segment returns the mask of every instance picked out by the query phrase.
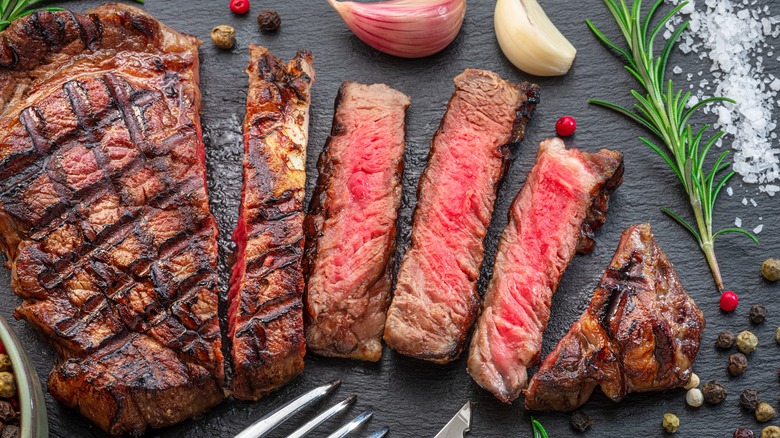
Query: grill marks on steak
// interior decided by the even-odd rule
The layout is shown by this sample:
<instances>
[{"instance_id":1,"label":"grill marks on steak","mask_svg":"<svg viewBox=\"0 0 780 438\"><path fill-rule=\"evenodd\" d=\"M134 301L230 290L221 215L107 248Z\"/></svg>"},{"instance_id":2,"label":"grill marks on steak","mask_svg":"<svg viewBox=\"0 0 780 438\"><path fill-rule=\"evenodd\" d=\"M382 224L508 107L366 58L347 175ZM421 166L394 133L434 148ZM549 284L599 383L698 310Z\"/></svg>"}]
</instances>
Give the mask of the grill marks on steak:
<instances>
[{"instance_id":1,"label":"grill marks on steak","mask_svg":"<svg viewBox=\"0 0 780 438\"><path fill-rule=\"evenodd\" d=\"M535 164L510 208L508 224L500 238L492 276L486 293L483 310L472 338L467 370L478 384L506 403L515 400L527 383L526 369L538 360L542 345L542 335L549 319L551 300L563 273L577 250L593 250L592 232L604 223L609 196L622 182L623 170L622 153L606 150L593 154L566 148L562 140L556 138L542 141Z\"/></svg>"},{"instance_id":2,"label":"grill marks on steak","mask_svg":"<svg viewBox=\"0 0 780 438\"><path fill-rule=\"evenodd\" d=\"M336 101L332 132L319 159L319 178L305 226L307 241L306 341L308 349L320 355L378 361L383 353L381 340L390 294L397 214L401 199L405 125L405 113L410 104L408 96L383 84L366 85L346 81L341 85Z\"/></svg>"},{"instance_id":3,"label":"grill marks on steak","mask_svg":"<svg viewBox=\"0 0 780 438\"><path fill-rule=\"evenodd\" d=\"M249 89L244 127L244 182L239 220L233 238L237 246L237 260L232 271L229 292L228 334L231 340L234 375L231 385L234 397L244 399L257 399L302 373L305 348L303 325L302 296L304 285L302 270L305 172L310 90L314 77L311 54L302 50L286 65L262 47L250 46L251 58L248 68Z\"/></svg>"},{"instance_id":4,"label":"grill marks on steak","mask_svg":"<svg viewBox=\"0 0 780 438\"><path fill-rule=\"evenodd\" d=\"M454 79L456 88L440 126L432 141L429 161L418 186L418 203L414 214L411 244L400 266L395 294L388 314L384 337L390 347L402 354L444 364L458 357L462 351L467 333L477 314L479 300L476 285L484 255L484 238L492 215L497 187L508 163L508 144L523 139L526 122L538 101L538 86L525 83L517 86L503 80L492 72L469 69Z\"/></svg>"},{"instance_id":5,"label":"grill marks on steak","mask_svg":"<svg viewBox=\"0 0 780 438\"><path fill-rule=\"evenodd\" d=\"M54 346L61 360L50 375L48 387L54 397L79 411L111 434L142 434L148 426L162 427L198 414L223 399L224 370L217 314L217 225L208 208L203 145L200 138L197 39L167 28L135 7L109 4L85 14L40 11L16 21L0 35L0 244L12 270L12 288L23 300L15 315L29 321Z\"/></svg>"},{"instance_id":6,"label":"grill marks on steak","mask_svg":"<svg viewBox=\"0 0 780 438\"><path fill-rule=\"evenodd\" d=\"M587 401L596 386L600 385L604 393L614 401L619 401L630 392L659 391L683 386L690 378L692 364L699 349L702 332L705 326L703 315L681 284L673 266L655 240L649 224L641 224L627 228L623 233L615 255L596 290L588 308L551 353L547 356L525 392L525 405L527 409L567 411L575 409Z\"/></svg>"}]
</instances>

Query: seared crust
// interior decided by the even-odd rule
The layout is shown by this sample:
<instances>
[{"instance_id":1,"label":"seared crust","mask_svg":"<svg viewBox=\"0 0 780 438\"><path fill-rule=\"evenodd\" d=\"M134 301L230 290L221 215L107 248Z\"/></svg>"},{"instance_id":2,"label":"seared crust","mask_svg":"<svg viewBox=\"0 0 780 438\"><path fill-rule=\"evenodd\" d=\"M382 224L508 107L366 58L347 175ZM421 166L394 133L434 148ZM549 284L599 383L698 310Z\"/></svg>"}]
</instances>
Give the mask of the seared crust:
<instances>
[{"instance_id":1,"label":"seared crust","mask_svg":"<svg viewBox=\"0 0 780 438\"><path fill-rule=\"evenodd\" d=\"M341 85L336 100L332 131L318 162L319 178L304 225L306 233L306 337L309 351L326 356L378 361L382 353L381 339L390 298L397 212L401 202L405 123L405 111L411 103L406 95L383 84L366 85L348 81Z\"/></svg>"},{"instance_id":2,"label":"seared crust","mask_svg":"<svg viewBox=\"0 0 780 438\"><path fill-rule=\"evenodd\" d=\"M239 221L233 236L237 246L237 259L232 272L229 295L228 334L231 340L234 375L231 386L235 398L255 400L284 384L302 372L305 349L302 302L304 283L301 259L304 251L303 210L310 88L314 80L311 54L302 50L286 65L262 47L250 46L251 57L247 71L250 82L244 126L244 183Z\"/></svg>"},{"instance_id":3,"label":"seared crust","mask_svg":"<svg viewBox=\"0 0 780 438\"><path fill-rule=\"evenodd\" d=\"M587 310L547 357L531 380L526 393L525 405L527 409L569 411L577 408L587 401L595 387L600 385L605 394L614 401L618 401L631 392L659 391L683 386L690 378L692 364L698 351L705 322L702 313L684 289L670 261L655 241L649 223L629 227L624 231L615 255L596 290Z\"/></svg>"},{"instance_id":4,"label":"seared crust","mask_svg":"<svg viewBox=\"0 0 780 438\"><path fill-rule=\"evenodd\" d=\"M111 434L142 434L148 426L162 427L199 414L223 398L224 367L217 313L217 225L208 208L203 144L200 140L197 39L171 30L137 8L123 5L104 5L85 14L39 11L15 22L0 35L0 242L12 272L12 289L24 299L15 314L29 321L55 348L61 361L51 373L49 389L54 397L81 412ZM197 398L197 403L178 402Z\"/></svg>"},{"instance_id":5,"label":"seared crust","mask_svg":"<svg viewBox=\"0 0 780 438\"><path fill-rule=\"evenodd\" d=\"M401 354L438 363L446 363L458 358L464 347L466 338L479 310L479 300L476 285L484 254L483 240L492 215L497 188L507 168L510 143L519 141L525 135L525 126L538 101L539 91L538 86L526 83L517 86L503 80L493 72L468 69L454 79L456 89L448 105L440 126L432 141L428 164L422 175L417 189L418 201L413 218L412 240L399 269L395 295L389 310L384 335L388 346Z\"/></svg>"}]
</instances>

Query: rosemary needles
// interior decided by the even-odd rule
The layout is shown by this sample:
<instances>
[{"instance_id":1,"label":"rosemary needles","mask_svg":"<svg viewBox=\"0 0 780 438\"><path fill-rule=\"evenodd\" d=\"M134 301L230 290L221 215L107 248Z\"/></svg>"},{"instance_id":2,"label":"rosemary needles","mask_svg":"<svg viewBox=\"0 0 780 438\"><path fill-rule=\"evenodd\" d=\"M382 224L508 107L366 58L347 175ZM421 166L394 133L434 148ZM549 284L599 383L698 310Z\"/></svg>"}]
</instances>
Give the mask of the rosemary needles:
<instances>
[{"instance_id":1,"label":"rosemary needles","mask_svg":"<svg viewBox=\"0 0 780 438\"><path fill-rule=\"evenodd\" d=\"M642 0L634 0L630 9L625 0L604 0L625 41L627 48L620 47L605 36L590 20L586 20L587 25L598 39L606 46L619 54L626 62L625 68L638 82L643 91L629 90L635 101L634 112L623 106L601 100L593 99L588 102L616 111L650 131L663 146L645 137L638 138L659 155L670 167L688 195L695 220L695 226L668 208L661 209L688 230L697 241L706 258L719 291L723 291L724 287L714 249L715 238L725 233L742 233L758 243L754 235L740 228L725 228L713 233L712 217L716 199L721 189L735 173L729 170L728 150L721 153L709 170L705 171L705 160L710 149L724 133L718 130L705 141L705 133L711 127L707 123L696 131L689 123L691 116L698 110L708 104L719 101L734 102L724 97L710 97L686 108L691 98L691 92L675 91L671 80L665 81L665 72L669 56L675 44L688 25L687 20L678 26L657 57L654 52L654 42L668 21L674 17L688 2L682 2L665 15L657 24L651 27L651 22L665 0L656 0L643 19L641 11Z\"/></svg>"}]
</instances>

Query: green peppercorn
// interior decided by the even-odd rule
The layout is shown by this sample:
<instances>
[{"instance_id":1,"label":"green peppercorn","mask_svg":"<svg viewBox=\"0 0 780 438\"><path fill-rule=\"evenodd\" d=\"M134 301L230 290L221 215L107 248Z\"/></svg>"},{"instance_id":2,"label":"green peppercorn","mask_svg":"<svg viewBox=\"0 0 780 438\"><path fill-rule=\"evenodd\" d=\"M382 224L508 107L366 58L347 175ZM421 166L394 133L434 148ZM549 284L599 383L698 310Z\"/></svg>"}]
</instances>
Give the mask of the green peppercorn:
<instances>
[{"instance_id":1,"label":"green peppercorn","mask_svg":"<svg viewBox=\"0 0 780 438\"><path fill-rule=\"evenodd\" d=\"M592 424L592 422L588 415L582 411L576 411L571 415L570 420L571 427L576 431L581 433L586 431Z\"/></svg>"},{"instance_id":2,"label":"green peppercorn","mask_svg":"<svg viewBox=\"0 0 780 438\"><path fill-rule=\"evenodd\" d=\"M743 354L738 352L731 355L728 360L728 364L727 369L730 375L734 377L742 375L745 371L748 365L747 357Z\"/></svg>"},{"instance_id":3,"label":"green peppercorn","mask_svg":"<svg viewBox=\"0 0 780 438\"><path fill-rule=\"evenodd\" d=\"M717 338L715 344L717 348L726 350L731 348L735 345L736 341L736 337L729 331L724 331L719 333Z\"/></svg>"},{"instance_id":4,"label":"green peppercorn","mask_svg":"<svg viewBox=\"0 0 780 438\"><path fill-rule=\"evenodd\" d=\"M757 421L761 422L765 422L769 421L775 417L776 413L774 408L768 403L764 402L760 402L756 408L755 414Z\"/></svg>"},{"instance_id":5,"label":"green peppercorn","mask_svg":"<svg viewBox=\"0 0 780 438\"><path fill-rule=\"evenodd\" d=\"M678 417L671 413L665 413L664 415L662 424L665 431L669 433L675 433L678 429L680 425L680 421Z\"/></svg>"},{"instance_id":6,"label":"green peppercorn","mask_svg":"<svg viewBox=\"0 0 780 438\"><path fill-rule=\"evenodd\" d=\"M12 371L12 364L10 358L7 354L0 354L0 372L7 371Z\"/></svg>"},{"instance_id":7,"label":"green peppercorn","mask_svg":"<svg viewBox=\"0 0 780 438\"><path fill-rule=\"evenodd\" d=\"M752 430L747 428L738 428L734 431L733 438L754 438L755 436Z\"/></svg>"},{"instance_id":8,"label":"green peppercorn","mask_svg":"<svg viewBox=\"0 0 780 438\"><path fill-rule=\"evenodd\" d=\"M0 398L10 398L15 396L17 392L16 382L13 374L9 372L0 372Z\"/></svg>"},{"instance_id":9,"label":"green peppercorn","mask_svg":"<svg viewBox=\"0 0 780 438\"><path fill-rule=\"evenodd\" d=\"M713 380L706 383L702 386L702 391L704 398L705 402L709 404L715 405L719 404L725 400L727 393L724 387L716 381Z\"/></svg>"},{"instance_id":10,"label":"green peppercorn","mask_svg":"<svg viewBox=\"0 0 780 438\"><path fill-rule=\"evenodd\" d=\"M754 334L749 331L742 331L737 337L737 347L739 351L745 354L749 354L754 351L758 343L758 339Z\"/></svg>"},{"instance_id":11,"label":"green peppercorn","mask_svg":"<svg viewBox=\"0 0 780 438\"><path fill-rule=\"evenodd\" d=\"M233 27L226 25L220 25L212 29L211 33L211 37L215 45L220 48L225 50L232 49L235 45L236 39L235 34L235 30Z\"/></svg>"},{"instance_id":12,"label":"green peppercorn","mask_svg":"<svg viewBox=\"0 0 780 438\"><path fill-rule=\"evenodd\" d=\"M743 408L750 411L755 411L757 406L760 401L759 396L759 392L754 389L750 388L743 391L740 396L740 403Z\"/></svg>"},{"instance_id":13,"label":"green peppercorn","mask_svg":"<svg viewBox=\"0 0 780 438\"><path fill-rule=\"evenodd\" d=\"M761 438L780 438L780 427L776 426L768 426L762 430Z\"/></svg>"},{"instance_id":14,"label":"green peppercorn","mask_svg":"<svg viewBox=\"0 0 780 438\"><path fill-rule=\"evenodd\" d=\"M751 307L749 313L749 318L753 324L759 324L763 323L766 319L767 315L767 311L766 307L760 304L756 304Z\"/></svg>"},{"instance_id":15,"label":"green peppercorn","mask_svg":"<svg viewBox=\"0 0 780 438\"><path fill-rule=\"evenodd\" d=\"M779 326L776 330L776 341L779 345L780 343L780 328Z\"/></svg>"},{"instance_id":16,"label":"green peppercorn","mask_svg":"<svg viewBox=\"0 0 780 438\"><path fill-rule=\"evenodd\" d=\"M771 258L764 261L762 265L762 274L765 279L772 282L780 280L780 259L773 259Z\"/></svg>"}]
</instances>

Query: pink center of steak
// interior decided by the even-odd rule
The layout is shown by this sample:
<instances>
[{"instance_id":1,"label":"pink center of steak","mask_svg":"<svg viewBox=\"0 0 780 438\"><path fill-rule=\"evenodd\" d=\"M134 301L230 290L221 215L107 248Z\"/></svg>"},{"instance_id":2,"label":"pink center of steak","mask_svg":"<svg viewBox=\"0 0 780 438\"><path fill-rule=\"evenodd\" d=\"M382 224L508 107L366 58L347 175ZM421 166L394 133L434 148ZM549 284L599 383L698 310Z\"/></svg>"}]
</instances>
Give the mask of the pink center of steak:
<instances>
[{"instance_id":1,"label":"pink center of steak","mask_svg":"<svg viewBox=\"0 0 780 438\"><path fill-rule=\"evenodd\" d=\"M533 102L525 93L533 94L533 87L525 84L523 90L502 80L493 73L476 70L468 70L454 79L456 88L440 127L433 140L429 162L419 184L419 198L413 221L412 243L399 269L396 292L388 317L384 338L391 347L403 354L444 362L459 356L467 332L473 322L477 309L476 283L484 254L483 241L492 215L497 185L504 172L508 142L517 139L515 130L526 122L524 111L530 111Z\"/></svg>"},{"instance_id":2,"label":"pink center of steak","mask_svg":"<svg viewBox=\"0 0 780 438\"><path fill-rule=\"evenodd\" d=\"M473 339L469 362L469 371L478 383L491 391L504 401L510 401L517 397L527 381L526 369L537 359L541 349L543 332L548 322L552 296L564 271L576 251L580 234L596 196L605 182L600 169L591 163L590 154L584 154L574 149L567 151L560 138L542 142L535 166L531 171L522 190L511 206L509 223L502 234L491 280L486 296L484 308ZM601 152L608 157L611 152Z\"/></svg>"},{"instance_id":3,"label":"pink center of steak","mask_svg":"<svg viewBox=\"0 0 780 438\"><path fill-rule=\"evenodd\" d=\"M307 302L310 320L307 330L308 348L319 354L378 361L381 355L381 338L391 286L390 271L395 240L395 222L401 197L401 178L404 143L405 111L409 104L408 97L382 84L368 85L346 82L340 89L334 121L334 129L320 160L321 173L310 213L307 218L308 250L311 265L307 291Z\"/></svg>"}]
</instances>

